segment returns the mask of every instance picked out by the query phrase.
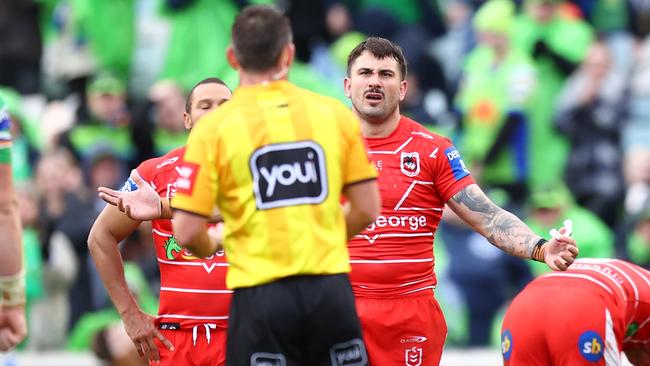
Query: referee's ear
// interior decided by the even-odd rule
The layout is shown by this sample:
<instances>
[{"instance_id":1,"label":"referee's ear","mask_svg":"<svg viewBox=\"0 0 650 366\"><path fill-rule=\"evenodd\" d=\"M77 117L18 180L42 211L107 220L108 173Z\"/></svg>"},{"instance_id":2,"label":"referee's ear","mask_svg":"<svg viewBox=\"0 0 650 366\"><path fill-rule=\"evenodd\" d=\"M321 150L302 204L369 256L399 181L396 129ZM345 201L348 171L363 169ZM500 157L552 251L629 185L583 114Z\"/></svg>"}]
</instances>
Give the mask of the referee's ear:
<instances>
[{"instance_id":1,"label":"referee's ear","mask_svg":"<svg viewBox=\"0 0 650 366\"><path fill-rule=\"evenodd\" d=\"M234 70L238 71L242 68L235 54L234 49L232 45L229 45L226 50L226 57L229 64Z\"/></svg>"}]
</instances>

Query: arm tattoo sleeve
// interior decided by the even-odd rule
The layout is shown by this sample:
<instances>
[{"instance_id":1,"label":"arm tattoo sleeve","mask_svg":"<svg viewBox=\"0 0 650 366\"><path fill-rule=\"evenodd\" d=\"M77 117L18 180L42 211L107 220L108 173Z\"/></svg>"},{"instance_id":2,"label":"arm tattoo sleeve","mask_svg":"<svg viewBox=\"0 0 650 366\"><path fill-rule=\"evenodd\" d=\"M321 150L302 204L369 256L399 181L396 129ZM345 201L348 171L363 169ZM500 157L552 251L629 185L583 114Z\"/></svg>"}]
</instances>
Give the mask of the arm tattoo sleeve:
<instances>
[{"instance_id":1,"label":"arm tattoo sleeve","mask_svg":"<svg viewBox=\"0 0 650 366\"><path fill-rule=\"evenodd\" d=\"M453 201L467 207L475 218L479 218L477 222L472 222L477 230L487 238L489 242L508 253L519 257L530 258L533 249L540 237L535 233L515 215L501 208L488 199L482 191L474 184L462 190L452 197Z\"/></svg>"}]
</instances>

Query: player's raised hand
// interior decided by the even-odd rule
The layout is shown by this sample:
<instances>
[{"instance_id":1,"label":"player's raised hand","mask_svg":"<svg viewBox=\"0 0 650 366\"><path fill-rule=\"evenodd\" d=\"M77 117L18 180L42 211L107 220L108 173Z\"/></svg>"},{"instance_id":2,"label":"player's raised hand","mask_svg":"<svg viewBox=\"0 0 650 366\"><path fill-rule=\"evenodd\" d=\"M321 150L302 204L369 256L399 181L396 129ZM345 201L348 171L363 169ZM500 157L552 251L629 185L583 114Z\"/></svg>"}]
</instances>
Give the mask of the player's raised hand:
<instances>
[{"instance_id":1,"label":"player's raised hand","mask_svg":"<svg viewBox=\"0 0 650 366\"><path fill-rule=\"evenodd\" d=\"M563 271L567 270L577 257L579 252L576 241L570 236L572 232L572 224L570 220L565 220L564 225L559 231L555 229L551 230L552 239L546 244L545 262L553 271Z\"/></svg>"},{"instance_id":2,"label":"player's raised hand","mask_svg":"<svg viewBox=\"0 0 650 366\"><path fill-rule=\"evenodd\" d=\"M139 309L134 309L122 314L125 330L133 342L140 356L150 361L156 362L160 361L160 354L154 339L158 338L163 345L171 351L175 350L172 344L166 337L164 337L156 327L154 321L155 318Z\"/></svg>"},{"instance_id":3,"label":"player's raised hand","mask_svg":"<svg viewBox=\"0 0 650 366\"><path fill-rule=\"evenodd\" d=\"M134 220L145 221L159 218L161 213L161 207L160 198L158 194L148 183L144 181L136 170L132 170L127 184L128 190L117 191L106 187L98 187L99 197L109 204L117 206L119 210L127 214L128 217Z\"/></svg>"}]
</instances>

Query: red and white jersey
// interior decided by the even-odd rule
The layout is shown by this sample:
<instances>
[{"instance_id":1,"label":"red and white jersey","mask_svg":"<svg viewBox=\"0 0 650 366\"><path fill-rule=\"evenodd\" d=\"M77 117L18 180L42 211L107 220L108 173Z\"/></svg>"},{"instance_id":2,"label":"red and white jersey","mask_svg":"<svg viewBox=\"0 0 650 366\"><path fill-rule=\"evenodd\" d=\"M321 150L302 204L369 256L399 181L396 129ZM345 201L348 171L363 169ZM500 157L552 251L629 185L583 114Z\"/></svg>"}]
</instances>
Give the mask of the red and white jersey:
<instances>
[{"instance_id":1,"label":"red and white jersey","mask_svg":"<svg viewBox=\"0 0 650 366\"><path fill-rule=\"evenodd\" d=\"M650 343L650 272L636 265L618 259L580 259L575 261L566 272L554 272L545 274L535 281L564 281L568 292L577 287L597 289L614 299L619 305L617 309L610 309L613 318L621 317L624 321L627 333L623 339L623 349L640 348L647 348Z\"/></svg>"},{"instance_id":2,"label":"red and white jersey","mask_svg":"<svg viewBox=\"0 0 650 366\"><path fill-rule=\"evenodd\" d=\"M368 152L379 174L378 182L382 199L382 211L376 221L349 242L350 261L352 266L350 277L355 296L367 296L406 295L433 288L436 283L434 268L433 239L446 202L456 193L474 182L456 149L447 138L432 133L416 122L402 116L395 131L386 138L367 138Z\"/></svg>"},{"instance_id":3,"label":"red and white jersey","mask_svg":"<svg viewBox=\"0 0 650 366\"><path fill-rule=\"evenodd\" d=\"M173 234L171 220L165 219L152 220L152 230L160 271L161 281L158 323L177 323L183 328L192 327L201 324L212 323L225 327L227 323L231 293L226 287L225 280L228 265L224 253L220 252L206 259L195 258L192 253L179 246ZM173 150L161 157L148 160L140 164L137 169L140 176L156 190L161 197L171 198L176 193L176 182L185 149L184 147ZM125 189L137 189L130 179Z\"/></svg>"}]
</instances>

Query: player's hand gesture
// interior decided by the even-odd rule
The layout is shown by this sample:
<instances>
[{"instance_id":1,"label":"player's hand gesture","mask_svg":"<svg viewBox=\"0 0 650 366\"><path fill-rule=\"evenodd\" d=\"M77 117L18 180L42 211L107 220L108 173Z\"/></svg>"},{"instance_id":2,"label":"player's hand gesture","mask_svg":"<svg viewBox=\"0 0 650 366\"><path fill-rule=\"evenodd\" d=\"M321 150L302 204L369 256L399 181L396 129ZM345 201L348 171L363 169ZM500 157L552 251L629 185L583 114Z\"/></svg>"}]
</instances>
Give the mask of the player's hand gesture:
<instances>
[{"instance_id":1,"label":"player's hand gesture","mask_svg":"<svg viewBox=\"0 0 650 366\"><path fill-rule=\"evenodd\" d=\"M572 230L571 224L569 220L567 220L562 228L558 231L554 229L551 232L552 238L546 245L545 263L554 271L564 271L568 269L570 265L574 262L579 252L575 239L570 237Z\"/></svg>"},{"instance_id":2,"label":"player's hand gesture","mask_svg":"<svg viewBox=\"0 0 650 366\"><path fill-rule=\"evenodd\" d=\"M136 170L132 170L129 179L129 183L134 184L138 187L130 191L118 191L105 187L98 187L99 197L111 205L116 206L130 218L134 220L145 221L156 219L160 217L161 213L161 207L160 198L157 192L146 182L142 179Z\"/></svg>"},{"instance_id":3,"label":"player's hand gesture","mask_svg":"<svg viewBox=\"0 0 650 366\"><path fill-rule=\"evenodd\" d=\"M123 314L122 317L126 332L133 342L140 356L150 361L156 362L160 361L160 356L158 348L153 338L158 338L163 345L171 351L175 350L172 344L166 337L164 337L156 327L154 322L155 318L151 315L146 313L139 309L134 309Z\"/></svg>"},{"instance_id":4,"label":"player's hand gesture","mask_svg":"<svg viewBox=\"0 0 650 366\"><path fill-rule=\"evenodd\" d=\"M13 348L23 340L27 334L27 330L25 316L25 310L24 305L18 305L14 306L3 306L0 310L0 351L5 352Z\"/></svg>"}]
</instances>

